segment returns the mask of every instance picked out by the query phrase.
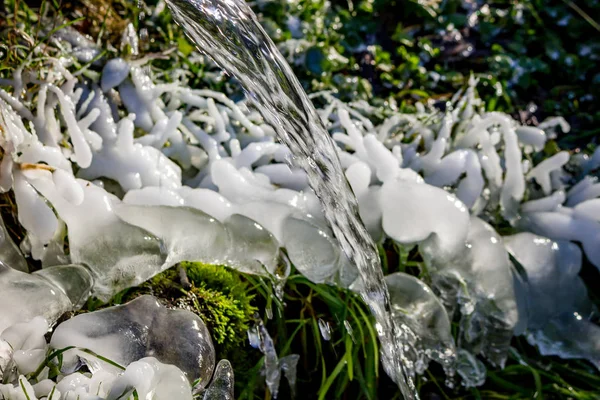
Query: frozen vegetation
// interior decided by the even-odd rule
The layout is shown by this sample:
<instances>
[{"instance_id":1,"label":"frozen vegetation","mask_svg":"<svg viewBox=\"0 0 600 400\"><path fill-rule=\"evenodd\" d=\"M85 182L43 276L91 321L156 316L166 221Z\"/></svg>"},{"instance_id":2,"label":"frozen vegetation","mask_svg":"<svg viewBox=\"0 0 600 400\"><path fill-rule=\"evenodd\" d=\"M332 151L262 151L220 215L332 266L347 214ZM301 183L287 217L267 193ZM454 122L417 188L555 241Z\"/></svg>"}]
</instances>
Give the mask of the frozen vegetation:
<instances>
[{"instance_id":1,"label":"frozen vegetation","mask_svg":"<svg viewBox=\"0 0 600 400\"><path fill-rule=\"evenodd\" d=\"M290 149L276 141L274 129L245 101L235 102L222 93L188 88L184 72L169 83L149 72L144 58L134 61L117 58L103 61L98 74L81 74L63 52L86 55L95 46L69 28L52 38L56 51L41 70L20 69L0 88L1 191L14 193L19 221L28 235L15 245L2 223L0 237L0 399L120 399L135 395L144 399L233 399L233 372L228 361L216 361L212 340L202 320L189 311L164 309L153 297L143 296L125 305L76 316L56 325L62 315L79 309L90 295L105 300L185 260L216 264L282 281L290 271L282 267L283 249L296 269L310 280L360 290L362 283L356 268L341 249L302 170L291 166ZM429 285L402 272L387 276L393 310L410 375L424 373L430 361L441 363L450 381L473 387L484 382L485 370L478 356L502 368L513 336L522 334L545 355L586 359L600 368L600 328L590 320L595 311L578 274L584 257L600 269L600 185L596 177L600 163L600 149L590 156L562 151L534 165L532 158L559 129L568 130L563 119L549 119L537 128L522 126L506 114L485 111L476 93L477 81L473 78L467 88L448 102L445 113L421 104L415 115L377 109L362 101L343 103L327 92L312 93L320 117L337 145L339 159L358 202L361 219L377 243L390 239L406 252L417 247L431 277ZM265 354L265 377L274 396L283 375L293 385L298 356L279 358L263 325L256 325L248 334L252 344ZM449 323L455 312L461 313L458 338L454 341ZM503 237L493 228L504 223L518 233ZM24 255L40 263L43 268L30 274ZM125 38L135 50L135 34L131 26Z\"/></svg>"}]
</instances>

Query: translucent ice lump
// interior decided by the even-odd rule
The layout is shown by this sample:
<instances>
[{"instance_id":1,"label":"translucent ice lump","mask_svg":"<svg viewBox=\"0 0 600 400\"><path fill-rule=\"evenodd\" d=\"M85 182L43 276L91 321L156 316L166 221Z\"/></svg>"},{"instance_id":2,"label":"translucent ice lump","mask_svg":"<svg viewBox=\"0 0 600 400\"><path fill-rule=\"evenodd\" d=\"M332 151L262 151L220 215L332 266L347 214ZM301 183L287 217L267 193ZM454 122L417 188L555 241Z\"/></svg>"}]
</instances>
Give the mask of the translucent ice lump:
<instances>
[{"instance_id":1,"label":"translucent ice lump","mask_svg":"<svg viewBox=\"0 0 600 400\"><path fill-rule=\"evenodd\" d=\"M61 315L78 307L87 299L92 286L92 279L88 271L83 266L73 265L52 267L30 274L15 270L5 265L0 262L0 285L2 296L0 304L0 333L10 326L23 321L27 321L39 316L43 317L51 323L55 322Z\"/></svg>"},{"instance_id":2,"label":"translucent ice lump","mask_svg":"<svg viewBox=\"0 0 600 400\"><path fill-rule=\"evenodd\" d=\"M459 304L462 315L461 334L461 345L476 353L482 353L491 361L499 365L503 365L517 319L517 310L510 264L500 236L487 224L475 217L470 217L466 206L452 194L416 179L399 177L385 182L376 196L382 215L382 228L386 235L404 246L418 245L432 277L433 285L441 294L445 303L451 311Z\"/></svg>"},{"instance_id":3,"label":"translucent ice lump","mask_svg":"<svg viewBox=\"0 0 600 400\"><path fill-rule=\"evenodd\" d=\"M579 204L574 208L558 206L553 211L538 211L525 213L519 225L524 229L555 240L566 240L580 242L588 258L596 267L600 269L600 248L597 243L600 243L600 224L596 212L598 208L597 199L593 199Z\"/></svg>"},{"instance_id":4,"label":"translucent ice lump","mask_svg":"<svg viewBox=\"0 0 600 400\"><path fill-rule=\"evenodd\" d=\"M443 305L428 286L415 277L402 273L395 273L385 277L389 291L393 317L397 326L402 327L397 331L401 336L401 342L409 349L404 353L412 364L411 373L423 373L427 368L430 360L434 360L442 365L446 371L450 371L454 368L455 348L454 340L451 334L449 318Z\"/></svg>"},{"instance_id":5,"label":"translucent ice lump","mask_svg":"<svg viewBox=\"0 0 600 400\"><path fill-rule=\"evenodd\" d=\"M199 379L201 386L206 385L211 377L215 362L215 351L208 331L202 320L197 315L185 310L169 310L160 305L153 296L144 295L124 305L76 316L59 325L52 336L50 344L53 348L61 349L70 346L88 349L121 365L128 365L145 357L154 357L162 363L175 365L184 372L190 382ZM75 349L65 353L65 357L90 357Z\"/></svg>"},{"instance_id":6,"label":"translucent ice lump","mask_svg":"<svg viewBox=\"0 0 600 400\"><path fill-rule=\"evenodd\" d=\"M205 399L233 399L233 372L228 360L222 360L218 365L213 376L215 357L211 339L201 319L191 312L180 310L168 310L159 305L152 296L143 296L125 305L112 307L101 311L77 316L59 325L53 334L50 344L46 343L45 336L49 328L48 321L38 316L26 322L17 323L4 330L0 336L0 376L7 384L0 384L0 397L7 400L19 400L43 398L58 400L83 399L95 400L99 399L114 400L130 397L135 390L138 398L160 400L192 400L192 383L196 392L206 386L212 377L212 383L205 392ZM54 380L48 379L48 363L56 362L54 349L61 353L62 360L58 378ZM80 368L85 365L90 372L81 372Z\"/></svg>"},{"instance_id":7,"label":"translucent ice lump","mask_svg":"<svg viewBox=\"0 0 600 400\"><path fill-rule=\"evenodd\" d=\"M314 282L339 281L336 276L340 271L346 259L339 246L335 240L331 231L325 224L319 223L301 218L290 217L284 220L283 227L284 243L286 243L287 253L297 269L308 278ZM346 284L350 284L356 279L358 274L354 272L349 279L344 278Z\"/></svg>"},{"instance_id":8,"label":"translucent ice lump","mask_svg":"<svg viewBox=\"0 0 600 400\"><path fill-rule=\"evenodd\" d=\"M221 360L216 366L211 383L204 393L203 400L234 400L234 376L232 366L228 360Z\"/></svg>"},{"instance_id":9,"label":"translucent ice lump","mask_svg":"<svg viewBox=\"0 0 600 400\"><path fill-rule=\"evenodd\" d=\"M555 241L529 233L521 233L505 238L507 248L524 269L525 274L517 286L518 296L523 299L525 311L520 318L520 325L530 343L537 346L543 355L555 355L564 358L585 358L600 369L600 327L591 321L595 308L588 297L586 287L578 274L581 267L582 256L579 247L567 241Z\"/></svg>"},{"instance_id":10,"label":"translucent ice lump","mask_svg":"<svg viewBox=\"0 0 600 400\"><path fill-rule=\"evenodd\" d=\"M444 302L451 311L457 304L461 312L459 346L477 354L483 354L491 363L503 366L519 315L513 283L512 267L501 236L488 224L476 217L471 217L468 226L468 231L464 247L453 258L445 260L439 258L434 260L433 286L439 291Z\"/></svg>"},{"instance_id":11,"label":"translucent ice lump","mask_svg":"<svg viewBox=\"0 0 600 400\"><path fill-rule=\"evenodd\" d=\"M28 272L28 266L21 252L10 237L2 218L0 216L0 260L7 265L14 269L24 272Z\"/></svg>"},{"instance_id":12,"label":"translucent ice lump","mask_svg":"<svg viewBox=\"0 0 600 400\"><path fill-rule=\"evenodd\" d=\"M248 330L248 338L251 346L260 350L264 355L264 359L263 370L267 387L273 399L277 398L282 372L288 381L292 395L295 393L295 388L297 364L299 360L299 355L292 354L279 358L273 340L261 320L258 320L255 325Z\"/></svg>"}]
</instances>

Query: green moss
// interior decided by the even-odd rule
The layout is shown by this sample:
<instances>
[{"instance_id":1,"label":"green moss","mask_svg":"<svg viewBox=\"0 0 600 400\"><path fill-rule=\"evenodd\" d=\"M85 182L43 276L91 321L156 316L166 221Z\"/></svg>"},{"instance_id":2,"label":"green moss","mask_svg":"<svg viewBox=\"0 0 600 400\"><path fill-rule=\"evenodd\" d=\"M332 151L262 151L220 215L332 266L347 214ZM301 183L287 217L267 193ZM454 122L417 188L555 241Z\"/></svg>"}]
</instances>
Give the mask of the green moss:
<instances>
[{"instance_id":1,"label":"green moss","mask_svg":"<svg viewBox=\"0 0 600 400\"><path fill-rule=\"evenodd\" d=\"M157 296L175 306L185 308L195 312L204 320L211 332L212 337L219 353L224 355L243 345L246 338L246 332L254 314L258 310L252 304L253 295L248 285L237 272L222 266L197 263L185 262L180 264L187 274L191 287L184 288L180 281L179 268L173 268L155 277L150 281L143 285Z\"/></svg>"},{"instance_id":2,"label":"green moss","mask_svg":"<svg viewBox=\"0 0 600 400\"><path fill-rule=\"evenodd\" d=\"M242 274L223 266L188 262L179 264L185 271L189 281L189 286L182 284L178 267L171 268L139 286L127 289L117 294L106 304L95 298L90 298L81 312L90 312L106 307L125 303L145 294L150 294L158 298L161 302L169 307L185 309L193 312L200 316L209 329L216 349L218 358L237 358L236 353L244 352L247 338L247 331L258 309L253 304L254 290Z\"/></svg>"},{"instance_id":3,"label":"green moss","mask_svg":"<svg viewBox=\"0 0 600 400\"><path fill-rule=\"evenodd\" d=\"M158 275L137 287L127 289L115 295L107 304L95 298L89 298L85 307L79 312L91 312L106 307L126 303L144 294L155 295L165 306L189 310L200 316L209 329L216 351L217 359L228 359L234 367L235 377L243 382L249 381L258 372L254 369L261 358L261 353L250 347L247 341L247 331L258 309L254 304L256 289L247 276L224 266L189 262L185 262ZM181 281L180 266L185 270L189 283Z\"/></svg>"}]
</instances>

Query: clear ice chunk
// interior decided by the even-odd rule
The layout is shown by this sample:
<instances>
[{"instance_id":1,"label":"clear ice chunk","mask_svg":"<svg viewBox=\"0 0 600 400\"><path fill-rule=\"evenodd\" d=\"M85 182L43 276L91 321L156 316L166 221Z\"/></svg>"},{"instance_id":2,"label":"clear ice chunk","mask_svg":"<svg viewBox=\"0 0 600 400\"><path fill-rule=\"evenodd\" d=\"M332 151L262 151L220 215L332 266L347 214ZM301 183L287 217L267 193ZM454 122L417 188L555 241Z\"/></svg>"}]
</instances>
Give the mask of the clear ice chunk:
<instances>
[{"instance_id":1,"label":"clear ice chunk","mask_svg":"<svg viewBox=\"0 0 600 400\"><path fill-rule=\"evenodd\" d=\"M50 201L62 220L67 224L68 230L70 259L72 263L86 265L95 279L93 294L106 301L120 290L140 284L165 269L166 251L161 240L145 230L122 221L114 214L114 205L120 203L118 198L108 193L103 189L83 180L77 180L84 191L84 201L79 205L73 205L62 198L53 185L42 173L30 180L34 186L44 197Z\"/></svg>"},{"instance_id":2,"label":"clear ice chunk","mask_svg":"<svg viewBox=\"0 0 600 400\"><path fill-rule=\"evenodd\" d=\"M505 241L507 249L523 268L526 275L523 288L527 301L527 313L520 318L526 319L527 329L535 329L541 327L554 316L567 312L575 311L574 306L582 307L579 311L583 314L591 311L591 305L588 300L586 287L578 274L581 267L582 255L577 245L564 241L556 242L546 238L529 233L520 233L516 235L505 237Z\"/></svg>"},{"instance_id":3,"label":"clear ice chunk","mask_svg":"<svg viewBox=\"0 0 600 400\"><path fill-rule=\"evenodd\" d=\"M451 307L459 302L463 313L460 346L464 345L476 353L482 353L494 364L503 365L518 316L510 264L500 237L490 226L476 218L469 219L469 214L463 203L443 190L426 184L402 180L384 184L382 188L381 203L383 211L383 229L390 237L402 244L418 244L433 277L433 284L441 294L443 303Z\"/></svg>"},{"instance_id":4,"label":"clear ice chunk","mask_svg":"<svg viewBox=\"0 0 600 400\"><path fill-rule=\"evenodd\" d=\"M9 366L11 366L12 360L13 350L11 345L0 337L0 381L4 381L4 377L9 373Z\"/></svg>"},{"instance_id":5,"label":"clear ice chunk","mask_svg":"<svg viewBox=\"0 0 600 400\"><path fill-rule=\"evenodd\" d=\"M266 272L274 276L279 260L279 243L271 233L262 226L253 220L245 216L238 214L233 214L224 223L230 236L231 246L233 250L229 257L228 264L233 267L242 272L262 275Z\"/></svg>"},{"instance_id":6,"label":"clear ice chunk","mask_svg":"<svg viewBox=\"0 0 600 400\"><path fill-rule=\"evenodd\" d=\"M87 300L93 286L93 279L91 275L85 267L81 265L66 265L52 268L46 268L36 272L36 275L40 276L46 279L62 290L68 297L75 309L80 308Z\"/></svg>"},{"instance_id":7,"label":"clear ice chunk","mask_svg":"<svg viewBox=\"0 0 600 400\"><path fill-rule=\"evenodd\" d=\"M115 206L115 212L123 221L141 228L155 235L164 245L168 254L166 261L167 265L170 266L182 261L197 261L212 264L221 264L225 262L232 246L227 231L221 223L211 216L199 210L186 207L152 206L140 206L121 204ZM154 274L161 271L157 270Z\"/></svg>"},{"instance_id":8,"label":"clear ice chunk","mask_svg":"<svg viewBox=\"0 0 600 400\"><path fill-rule=\"evenodd\" d=\"M264 372L267 387L273 399L276 399L279 391L281 376L281 372L283 371L290 385L290 388L293 394L295 388L297 364L300 356L295 354L288 355L279 359L272 339L261 320L257 320L256 324L248 330L248 336L250 343L253 347L258 348L264 355L263 374Z\"/></svg>"},{"instance_id":9,"label":"clear ice chunk","mask_svg":"<svg viewBox=\"0 0 600 400\"><path fill-rule=\"evenodd\" d=\"M600 224L596 221L592 219L588 219L585 214L580 213L568 207L563 207L557 212L535 212L523 214L517 225L517 227L554 240L565 240L576 241L581 243L587 257L593 265L600 269L600 247L597 245L600 237Z\"/></svg>"},{"instance_id":10,"label":"clear ice chunk","mask_svg":"<svg viewBox=\"0 0 600 400\"><path fill-rule=\"evenodd\" d=\"M466 387L475 387L483 385L485 381L487 371L484 364L473 355L464 349L459 349L457 353L456 364L456 370L458 374L462 379L462 385Z\"/></svg>"},{"instance_id":11,"label":"clear ice chunk","mask_svg":"<svg viewBox=\"0 0 600 400\"><path fill-rule=\"evenodd\" d=\"M4 263L5 265L17 270L24 272L28 272L28 266L26 261L18 247L15 244L10 237L3 220L0 216L0 262Z\"/></svg>"},{"instance_id":12,"label":"clear ice chunk","mask_svg":"<svg viewBox=\"0 0 600 400\"><path fill-rule=\"evenodd\" d=\"M250 327L247 332L248 339L250 346L254 348L259 349L260 345L260 336L257 325L253 325L255 326Z\"/></svg>"},{"instance_id":13,"label":"clear ice chunk","mask_svg":"<svg viewBox=\"0 0 600 400\"><path fill-rule=\"evenodd\" d=\"M291 354L281 358L279 361L280 366L288 383L290 387L291 397L294 400L296 392L297 370L297 366L299 361L300 356L297 354Z\"/></svg>"},{"instance_id":14,"label":"clear ice chunk","mask_svg":"<svg viewBox=\"0 0 600 400\"><path fill-rule=\"evenodd\" d=\"M84 237L79 236L75 233L69 232L71 260L87 265L93 273L96 279L93 294L99 298L106 301L113 295L119 291L139 284L147 280L162 270L166 256L164 247L159 239L144 230L121 221L114 221L110 224L96 227L94 231Z\"/></svg>"},{"instance_id":15,"label":"clear ice chunk","mask_svg":"<svg viewBox=\"0 0 600 400\"><path fill-rule=\"evenodd\" d=\"M264 355L264 365L263 367L265 376L266 384L273 399L277 399L281 376L281 371L278 356L273 341L261 320L258 326L259 341L259 349Z\"/></svg>"},{"instance_id":16,"label":"clear ice chunk","mask_svg":"<svg viewBox=\"0 0 600 400\"><path fill-rule=\"evenodd\" d=\"M392 316L397 327L400 338L406 349L404 353L411 363L412 369L410 374L422 374L427 368L430 360L434 360L442 365L449 375L453 375L452 371L455 355L455 346L451 331L450 321L444 306L427 285L415 277L404 273L398 272L385 277L389 291L392 310Z\"/></svg>"},{"instance_id":17,"label":"clear ice chunk","mask_svg":"<svg viewBox=\"0 0 600 400\"><path fill-rule=\"evenodd\" d=\"M50 344L55 350L71 346L88 349L121 365L128 365L145 357L154 357L162 363L174 365L183 371L190 382L199 379L201 387L205 386L211 377L215 362L215 351L208 330L203 322L197 315L185 310L169 310L160 305L155 297L144 295L122 306L117 306L90 313L78 315L59 325L52 336ZM78 356L85 358L93 357L76 349L72 349L65 353L65 357L73 360Z\"/></svg>"},{"instance_id":18,"label":"clear ice chunk","mask_svg":"<svg viewBox=\"0 0 600 400\"><path fill-rule=\"evenodd\" d=\"M441 294L444 302L449 305L460 304L462 316L460 324L459 347L467 349L475 354L482 354L492 363L500 366L504 365L513 332L518 320L518 309L513 284L513 279L510 261L502 239L492 227L477 217L471 217L468 234L464 249L461 254L453 259L435 263L437 271L433 278L434 285Z\"/></svg>"},{"instance_id":19,"label":"clear ice chunk","mask_svg":"<svg viewBox=\"0 0 600 400\"><path fill-rule=\"evenodd\" d=\"M89 291L91 282L88 272L82 267L76 266L60 266L50 267L42 271L30 274L15 270L0 263L0 293L2 293L2 300L0 304L0 333L12 325L24 321L28 321L38 316L44 317L51 325L64 313L72 310L74 306L65 290L69 291L74 289L70 294L73 298L78 298L77 293ZM75 289L70 286L72 282L79 282L82 286Z\"/></svg>"},{"instance_id":20,"label":"clear ice chunk","mask_svg":"<svg viewBox=\"0 0 600 400\"><path fill-rule=\"evenodd\" d=\"M586 359L598 369L600 369L600 327L589 320L589 316L582 315L577 312L563 313L549 320L545 326L541 329L531 329L526 336L529 343L538 347L540 353L544 356L557 356L563 359Z\"/></svg>"},{"instance_id":21,"label":"clear ice chunk","mask_svg":"<svg viewBox=\"0 0 600 400\"><path fill-rule=\"evenodd\" d=\"M203 400L234 400L234 374L232 366L228 360L221 360L217 365L214 372L212 381L204 393Z\"/></svg>"},{"instance_id":22,"label":"clear ice chunk","mask_svg":"<svg viewBox=\"0 0 600 400\"><path fill-rule=\"evenodd\" d=\"M317 283L325 282L333 278L340 268L340 248L338 243L334 238L329 228L325 226L318 226L315 222L294 216L290 216L283 223L282 229L283 233L283 238L288 256L296 268L305 276L310 280Z\"/></svg>"},{"instance_id":23,"label":"clear ice chunk","mask_svg":"<svg viewBox=\"0 0 600 400\"><path fill-rule=\"evenodd\" d=\"M579 275L582 259L581 249L576 245L566 241L555 241L529 233L520 233L506 238L505 239L507 249L524 270L525 276L520 285L516 286L525 302L526 313L521 317L521 325L526 328L525 334L529 342L538 347L542 355L555 355L565 359L581 358L588 360L600 369L600 327L591 321L595 309L588 296L586 287Z\"/></svg>"},{"instance_id":24,"label":"clear ice chunk","mask_svg":"<svg viewBox=\"0 0 600 400\"><path fill-rule=\"evenodd\" d=\"M292 213L293 209L289 205L268 201L263 202L259 201L249 201L237 206L237 212L257 222L271 232L280 243L284 243L283 232L284 222L288 216Z\"/></svg>"}]
</instances>

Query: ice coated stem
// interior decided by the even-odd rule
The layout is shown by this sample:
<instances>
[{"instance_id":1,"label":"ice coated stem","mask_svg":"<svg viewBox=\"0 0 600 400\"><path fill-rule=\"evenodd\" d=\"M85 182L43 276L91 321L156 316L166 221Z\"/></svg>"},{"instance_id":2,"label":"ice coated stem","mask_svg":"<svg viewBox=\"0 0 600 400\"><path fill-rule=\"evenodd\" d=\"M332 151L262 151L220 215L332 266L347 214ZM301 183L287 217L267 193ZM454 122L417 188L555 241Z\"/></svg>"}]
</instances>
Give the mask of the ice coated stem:
<instances>
[{"instance_id":1,"label":"ice coated stem","mask_svg":"<svg viewBox=\"0 0 600 400\"><path fill-rule=\"evenodd\" d=\"M253 12L243 0L166 0L175 18L198 48L210 56L216 63L239 81L249 98L267 121L276 131L278 138L289 147L294 157L293 163L306 171L310 185L322 203L325 216L346 255L357 265L362 281L362 296L376 318L386 372L397 382L405 399L418 399L411 377L407 375L402 362L402 348L397 341L390 310L389 295L382 272L376 247L358 215L357 201L344 176L333 141L292 70L258 22Z\"/></svg>"}]
</instances>

